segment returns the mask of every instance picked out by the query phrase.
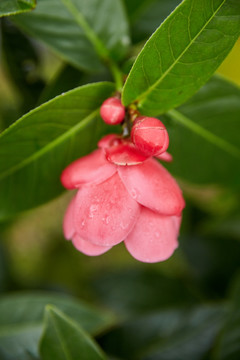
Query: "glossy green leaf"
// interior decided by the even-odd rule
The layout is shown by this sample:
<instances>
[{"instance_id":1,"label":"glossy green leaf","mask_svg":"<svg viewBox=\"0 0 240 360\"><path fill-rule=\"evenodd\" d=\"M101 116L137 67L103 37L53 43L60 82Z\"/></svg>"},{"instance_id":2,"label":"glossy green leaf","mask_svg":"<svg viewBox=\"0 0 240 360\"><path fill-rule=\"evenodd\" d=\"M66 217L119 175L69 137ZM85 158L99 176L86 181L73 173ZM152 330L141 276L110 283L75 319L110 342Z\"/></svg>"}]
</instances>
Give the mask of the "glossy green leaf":
<instances>
[{"instance_id":1,"label":"glossy green leaf","mask_svg":"<svg viewBox=\"0 0 240 360\"><path fill-rule=\"evenodd\" d=\"M102 64L100 60L106 61L110 61L110 58L119 59L124 55L129 42L128 27L124 11L120 0L86 0L82 1L74 0L38 0L38 4L35 11L30 14L25 14L14 18L18 25L27 32L45 43L63 58L72 64L85 70L96 71L102 69Z\"/></svg>"},{"instance_id":2,"label":"glossy green leaf","mask_svg":"<svg viewBox=\"0 0 240 360\"><path fill-rule=\"evenodd\" d=\"M130 73L123 90L123 103L127 105L136 101L140 112L146 115L157 115L179 105L192 95L204 84L217 68L232 48L240 33L240 2L236 0L184 0L150 38L139 55Z\"/></svg>"},{"instance_id":3,"label":"glossy green leaf","mask_svg":"<svg viewBox=\"0 0 240 360\"><path fill-rule=\"evenodd\" d=\"M239 360L240 354L240 306L239 308L240 300L240 276L236 277L230 298L230 307L228 317L221 333L219 340L217 344L216 349L214 360Z\"/></svg>"},{"instance_id":4,"label":"glossy green leaf","mask_svg":"<svg viewBox=\"0 0 240 360\"><path fill-rule=\"evenodd\" d=\"M115 328L100 339L100 344L104 351L124 359L129 360L135 359L148 360L202 360L211 348L225 317L226 310L223 306L217 305L203 305L195 308L167 309L164 311L154 312L148 315L140 316L135 319L129 320Z\"/></svg>"},{"instance_id":5,"label":"glossy green leaf","mask_svg":"<svg viewBox=\"0 0 240 360\"><path fill-rule=\"evenodd\" d=\"M19 13L28 11L33 9L36 5L36 0L1 0L0 3L0 17L8 15L18 14Z\"/></svg>"},{"instance_id":6,"label":"glossy green leaf","mask_svg":"<svg viewBox=\"0 0 240 360\"><path fill-rule=\"evenodd\" d=\"M43 321L44 309L47 304L55 305L67 315L71 317L84 329L92 334L98 333L106 329L114 321L110 314L100 311L70 297L58 294L58 295L39 293L34 294L26 294L6 296L2 297L0 301L0 356L1 360L30 360L38 358L38 344L43 328Z\"/></svg>"},{"instance_id":7,"label":"glossy green leaf","mask_svg":"<svg viewBox=\"0 0 240 360\"><path fill-rule=\"evenodd\" d=\"M104 360L106 358L102 351L92 338L72 319L53 306L46 306L45 312L44 331L40 343L40 352L42 360L75 360L79 359L90 360Z\"/></svg>"},{"instance_id":8,"label":"glossy green leaf","mask_svg":"<svg viewBox=\"0 0 240 360\"><path fill-rule=\"evenodd\" d=\"M97 83L77 88L59 96L28 113L0 135L0 219L2 219L50 200L60 194L63 190L59 178L62 171L71 161L88 153L96 147L96 143L104 132L106 126L99 117L99 108L103 101L113 93L115 87L110 83Z\"/></svg>"},{"instance_id":9,"label":"glossy green leaf","mask_svg":"<svg viewBox=\"0 0 240 360\"><path fill-rule=\"evenodd\" d=\"M172 153L174 160L168 167L173 174L188 181L199 184L217 184L235 187L239 187L239 172L240 146L239 139L240 125L239 121L240 107L240 89L224 80L220 78L213 78L210 82L203 87L190 101L178 109L169 112L165 123L169 131L170 141L169 153Z\"/></svg>"}]
</instances>

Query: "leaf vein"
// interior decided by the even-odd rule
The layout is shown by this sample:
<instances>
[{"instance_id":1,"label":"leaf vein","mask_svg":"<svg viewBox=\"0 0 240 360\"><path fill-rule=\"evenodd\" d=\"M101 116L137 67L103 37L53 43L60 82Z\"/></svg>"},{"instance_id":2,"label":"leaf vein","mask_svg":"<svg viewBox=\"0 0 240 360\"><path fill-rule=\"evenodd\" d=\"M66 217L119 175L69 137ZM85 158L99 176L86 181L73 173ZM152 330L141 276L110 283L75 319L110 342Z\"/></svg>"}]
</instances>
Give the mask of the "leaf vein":
<instances>
[{"instance_id":1,"label":"leaf vein","mask_svg":"<svg viewBox=\"0 0 240 360\"><path fill-rule=\"evenodd\" d=\"M221 8L223 4L224 4L226 0L223 0L216 10L214 12L206 22L204 26L198 32L189 44L181 53L175 60L171 66L166 70L158 80L154 83L136 99L137 101L141 102L141 100L144 101L144 98L159 85L159 84L170 72L177 63L178 61L186 52L192 45L197 38L203 31L208 25L217 13Z\"/></svg>"},{"instance_id":2,"label":"leaf vein","mask_svg":"<svg viewBox=\"0 0 240 360\"><path fill-rule=\"evenodd\" d=\"M49 143L38 151L26 158L22 161L8 169L0 175L0 180L9 175L29 164L31 161L36 159L40 157L45 154L45 152L52 148L55 144L56 145L62 141L66 140L68 138L73 136L76 132L76 131L80 130L82 126L89 122L97 115L99 110L97 109L92 113L80 122L78 123L63 134L58 137L51 142Z\"/></svg>"}]
</instances>

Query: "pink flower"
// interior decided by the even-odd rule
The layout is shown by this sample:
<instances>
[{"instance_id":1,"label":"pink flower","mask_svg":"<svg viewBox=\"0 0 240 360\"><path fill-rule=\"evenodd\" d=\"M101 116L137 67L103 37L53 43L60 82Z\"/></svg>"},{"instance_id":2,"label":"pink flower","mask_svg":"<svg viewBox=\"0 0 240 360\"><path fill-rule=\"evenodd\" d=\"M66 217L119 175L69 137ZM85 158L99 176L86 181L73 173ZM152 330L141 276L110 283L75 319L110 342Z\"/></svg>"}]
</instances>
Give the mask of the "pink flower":
<instances>
[{"instance_id":1,"label":"pink flower","mask_svg":"<svg viewBox=\"0 0 240 360\"><path fill-rule=\"evenodd\" d=\"M63 228L66 239L71 239L75 247L84 254L92 256L103 254L114 246L123 241L127 249L135 259L145 262L156 262L165 260L170 257L179 244L177 240L181 221L181 212L185 205L180 188L174 179L164 167L156 160L145 156L137 150L131 142L122 140L115 135L106 135L99 143L99 148L89 155L75 161L64 170L61 177L62 184L68 189L78 189L77 193L72 200L65 215ZM169 162L171 155L164 153L158 157Z\"/></svg>"}]
</instances>

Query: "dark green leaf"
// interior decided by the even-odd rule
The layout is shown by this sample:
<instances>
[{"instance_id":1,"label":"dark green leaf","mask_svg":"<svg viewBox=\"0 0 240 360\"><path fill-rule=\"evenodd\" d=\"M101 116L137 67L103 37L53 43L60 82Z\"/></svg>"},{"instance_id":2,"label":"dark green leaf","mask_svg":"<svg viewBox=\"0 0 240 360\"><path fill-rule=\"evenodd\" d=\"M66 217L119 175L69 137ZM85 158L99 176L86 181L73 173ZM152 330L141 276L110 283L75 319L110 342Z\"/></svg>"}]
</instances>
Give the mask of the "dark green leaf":
<instances>
[{"instance_id":1,"label":"dark green leaf","mask_svg":"<svg viewBox=\"0 0 240 360\"><path fill-rule=\"evenodd\" d=\"M175 175L194 183L201 184L216 184L239 187L239 169L240 149L239 137L240 125L239 121L240 107L240 89L233 85L219 78L214 78L205 86L187 103L178 109L169 112L172 122L166 122L170 136L170 143L169 152L172 153L174 160L169 167L170 171Z\"/></svg>"},{"instance_id":2,"label":"dark green leaf","mask_svg":"<svg viewBox=\"0 0 240 360\"><path fill-rule=\"evenodd\" d=\"M106 359L101 350L91 337L72 319L61 312L56 307L50 306L46 306L45 312L44 331L40 343L40 352L42 360L75 360L79 359L90 360L102 360Z\"/></svg>"},{"instance_id":3,"label":"dark green leaf","mask_svg":"<svg viewBox=\"0 0 240 360\"><path fill-rule=\"evenodd\" d=\"M134 42L138 42L147 38L154 32L165 19L176 7L182 0L133 0L131 1L125 0L126 6L129 16L131 23L131 31Z\"/></svg>"},{"instance_id":4,"label":"dark green leaf","mask_svg":"<svg viewBox=\"0 0 240 360\"><path fill-rule=\"evenodd\" d=\"M42 94L41 95L39 102L43 103L59 95L63 92L69 91L70 90L78 86L82 85L82 81L84 77L84 75L87 76L83 72L76 68L70 65L64 65L56 75L52 81L46 86Z\"/></svg>"},{"instance_id":5,"label":"dark green leaf","mask_svg":"<svg viewBox=\"0 0 240 360\"><path fill-rule=\"evenodd\" d=\"M43 318L44 308L48 303L56 306L69 316L73 318L84 329L93 334L99 333L100 331L104 330L112 323L113 319L111 315L107 313L101 312L67 296L40 293L38 294L27 294L7 296L1 298L0 303L0 356L1 360L30 360L37 358L37 347L43 326Z\"/></svg>"},{"instance_id":6,"label":"dark green leaf","mask_svg":"<svg viewBox=\"0 0 240 360\"><path fill-rule=\"evenodd\" d=\"M106 307L110 308L119 313L124 315L129 314L140 314L155 310L162 308L167 308L170 306L195 303L197 299L193 289L191 289L188 283L183 281L180 277L175 279L170 278L161 274L157 270L131 269L128 268L120 271L112 271L97 277L94 283L94 288L97 294L97 296ZM118 283L118 287L114 285Z\"/></svg>"},{"instance_id":7,"label":"dark green leaf","mask_svg":"<svg viewBox=\"0 0 240 360\"><path fill-rule=\"evenodd\" d=\"M217 360L239 360L240 356L240 306L239 308L240 300L240 276L238 276L235 281L232 292L230 298L230 311L216 348L216 353L214 359Z\"/></svg>"},{"instance_id":8,"label":"dark green leaf","mask_svg":"<svg viewBox=\"0 0 240 360\"><path fill-rule=\"evenodd\" d=\"M157 115L179 105L192 95L204 84L217 68L232 48L240 33L240 2L236 0L185 0L166 20L153 35L146 44L137 59L130 73L123 90L123 103L127 105L136 101L139 109L144 115Z\"/></svg>"},{"instance_id":9,"label":"dark green leaf","mask_svg":"<svg viewBox=\"0 0 240 360\"><path fill-rule=\"evenodd\" d=\"M63 168L73 160L90 152L96 145L97 141L103 133L105 126L98 116L100 104L113 93L115 87L110 83L97 83L74 89L40 106L27 114L0 135L0 219L2 219L45 202L60 194L63 190L59 178Z\"/></svg>"},{"instance_id":10,"label":"dark green leaf","mask_svg":"<svg viewBox=\"0 0 240 360\"><path fill-rule=\"evenodd\" d=\"M1 0L0 5L0 17L8 15L18 14L19 13L28 11L32 9L36 6L36 0Z\"/></svg>"},{"instance_id":11,"label":"dark green leaf","mask_svg":"<svg viewBox=\"0 0 240 360\"><path fill-rule=\"evenodd\" d=\"M45 84L39 75L40 60L38 52L33 43L7 19L3 19L1 22L2 38L2 46L4 62L4 66L7 70L8 76L14 84L19 89L19 95L22 99L21 110L23 114L25 113L34 107Z\"/></svg>"},{"instance_id":12,"label":"dark green leaf","mask_svg":"<svg viewBox=\"0 0 240 360\"><path fill-rule=\"evenodd\" d=\"M217 298L225 296L229 283L239 268L240 248L240 242L233 239L230 234L224 235L225 234L220 234L213 236L199 236L199 230L197 235L185 236L181 236L180 241L181 250L184 254L184 257L187 261L189 266L189 270L194 283L200 288L201 287L208 297ZM226 249L228 249L228 256L226 256Z\"/></svg>"},{"instance_id":13,"label":"dark green leaf","mask_svg":"<svg viewBox=\"0 0 240 360\"><path fill-rule=\"evenodd\" d=\"M63 92L65 92L82 85L92 83L111 80L110 74L105 70L99 73L93 73L87 74L74 67L70 65L66 64L60 70L56 75L52 81L47 85L41 95L39 100L39 104L47 101L59 95Z\"/></svg>"},{"instance_id":14,"label":"dark green leaf","mask_svg":"<svg viewBox=\"0 0 240 360\"><path fill-rule=\"evenodd\" d=\"M128 321L114 329L100 339L100 343L105 351L116 356L119 356L127 360L197 360L202 360L203 356L209 351L225 317L225 308L222 306L203 305L196 308L180 309L170 309L163 311L140 317L134 320Z\"/></svg>"},{"instance_id":15,"label":"dark green leaf","mask_svg":"<svg viewBox=\"0 0 240 360\"><path fill-rule=\"evenodd\" d=\"M102 69L100 58L104 61L109 61L109 58L119 59L125 54L126 48L129 44L128 27L123 8L120 0L90 0L86 1L70 0L38 0L38 4L36 9L33 13L14 17L14 21L26 31L33 36L44 42L64 59L72 64L85 70L96 71Z\"/></svg>"}]
</instances>

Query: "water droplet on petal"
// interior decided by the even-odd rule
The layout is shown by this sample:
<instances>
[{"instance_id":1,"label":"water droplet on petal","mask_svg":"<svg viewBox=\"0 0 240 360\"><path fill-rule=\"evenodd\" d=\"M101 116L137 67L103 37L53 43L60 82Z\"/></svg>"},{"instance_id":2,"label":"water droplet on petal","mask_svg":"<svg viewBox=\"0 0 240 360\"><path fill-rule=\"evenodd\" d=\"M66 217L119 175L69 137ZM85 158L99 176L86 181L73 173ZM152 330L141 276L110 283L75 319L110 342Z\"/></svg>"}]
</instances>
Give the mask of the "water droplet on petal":
<instances>
[{"instance_id":1,"label":"water droplet on petal","mask_svg":"<svg viewBox=\"0 0 240 360\"><path fill-rule=\"evenodd\" d=\"M136 199L137 197L137 190L133 188L130 193L133 199Z\"/></svg>"},{"instance_id":2,"label":"water droplet on petal","mask_svg":"<svg viewBox=\"0 0 240 360\"><path fill-rule=\"evenodd\" d=\"M124 231L126 229L128 225L121 222L120 225L120 226Z\"/></svg>"},{"instance_id":3,"label":"water droplet on petal","mask_svg":"<svg viewBox=\"0 0 240 360\"><path fill-rule=\"evenodd\" d=\"M90 212L94 212L98 209L98 205L94 204L90 206Z\"/></svg>"}]
</instances>

